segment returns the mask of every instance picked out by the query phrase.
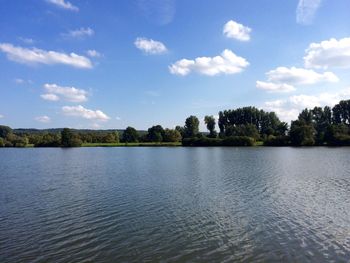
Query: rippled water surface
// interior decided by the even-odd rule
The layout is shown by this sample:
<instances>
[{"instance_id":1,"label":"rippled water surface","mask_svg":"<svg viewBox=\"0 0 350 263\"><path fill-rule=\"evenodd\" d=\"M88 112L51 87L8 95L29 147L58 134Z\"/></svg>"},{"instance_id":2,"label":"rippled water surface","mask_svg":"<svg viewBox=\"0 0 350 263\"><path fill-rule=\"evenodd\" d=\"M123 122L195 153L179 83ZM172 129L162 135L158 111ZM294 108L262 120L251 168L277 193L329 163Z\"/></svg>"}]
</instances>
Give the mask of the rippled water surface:
<instances>
[{"instance_id":1,"label":"rippled water surface","mask_svg":"<svg viewBox=\"0 0 350 263\"><path fill-rule=\"evenodd\" d=\"M0 262L205 262L274 262L322 262L327 261L350 262L350 148L262 148L88 148L66 149L0 149Z\"/></svg>"}]
</instances>

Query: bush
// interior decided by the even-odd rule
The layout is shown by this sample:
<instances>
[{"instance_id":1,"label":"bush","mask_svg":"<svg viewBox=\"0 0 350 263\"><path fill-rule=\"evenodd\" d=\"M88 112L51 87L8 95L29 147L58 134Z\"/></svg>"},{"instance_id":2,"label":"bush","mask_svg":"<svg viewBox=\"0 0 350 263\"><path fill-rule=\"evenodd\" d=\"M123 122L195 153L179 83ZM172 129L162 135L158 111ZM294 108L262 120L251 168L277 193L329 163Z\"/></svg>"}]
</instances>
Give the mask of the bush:
<instances>
[{"instance_id":1,"label":"bush","mask_svg":"<svg viewBox=\"0 0 350 263\"><path fill-rule=\"evenodd\" d=\"M334 137L329 143L329 145L336 146L350 146L350 135L342 134L338 135L334 136Z\"/></svg>"},{"instance_id":2,"label":"bush","mask_svg":"<svg viewBox=\"0 0 350 263\"><path fill-rule=\"evenodd\" d=\"M230 136L232 137L228 137L224 139L223 140L223 146L253 146L255 143L255 139L247 136Z\"/></svg>"},{"instance_id":3,"label":"bush","mask_svg":"<svg viewBox=\"0 0 350 263\"><path fill-rule=\"evenodd\" d=\"M224 139L216 138L210 138L206 137L198 138L187 138L183 139L182 144L184 146L205 146L209 147L214 146L253 146L255 142L253 138L245 136L231 136L233 137L228 137Z\"/></svg>"},{"instance_id":4,"label":"bush","mask_svg":"<svg viewBox=\"0 0 350 263\"><path fill-rule=\"evenodd\" d=\"M290 140L289 136L277 136L269 135L267 139L264 142L264 146L286 146L290 145Z\"/></svg>"}]
</instances>

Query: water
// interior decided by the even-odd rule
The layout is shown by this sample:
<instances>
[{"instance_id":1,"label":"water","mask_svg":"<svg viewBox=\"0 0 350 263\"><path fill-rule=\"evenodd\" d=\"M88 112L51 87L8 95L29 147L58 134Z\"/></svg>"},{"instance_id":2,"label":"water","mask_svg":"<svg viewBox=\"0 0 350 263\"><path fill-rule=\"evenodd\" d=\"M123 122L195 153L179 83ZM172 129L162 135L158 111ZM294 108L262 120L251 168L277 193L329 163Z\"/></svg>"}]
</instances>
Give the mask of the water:
<instances>
[{"instance_id":1,"label":"water","mask_svg":"<svg viewBox=\"0 0 350 263\"><path fill-rule=\"evenodd\" d=\"M0 262L210 262L322 262L327 261L350 262L350 148L261 148L88 148L66 149L0 149Z\"/></svg>"}]
</instances>

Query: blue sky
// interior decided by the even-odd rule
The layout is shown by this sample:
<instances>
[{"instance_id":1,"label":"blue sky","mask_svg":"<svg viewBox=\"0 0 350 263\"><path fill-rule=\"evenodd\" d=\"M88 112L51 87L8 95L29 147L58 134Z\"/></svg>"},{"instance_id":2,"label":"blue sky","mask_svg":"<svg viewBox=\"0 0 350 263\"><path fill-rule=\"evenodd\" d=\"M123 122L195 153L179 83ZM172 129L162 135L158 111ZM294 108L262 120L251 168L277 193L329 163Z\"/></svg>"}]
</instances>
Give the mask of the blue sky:
<instances>
[{"instance_id":1,"label":"blue sky","mask_svg":"<svg viewBox=\"0 0 350 263\"><path fill-rule=\"evenodd\" d=\"M41 128L56 127L120 129L130 126L140 129L145 129L157 123L170 128L183 124L186 117L196 115L201 119L206 115L217 115L218 111L250 105L276 112L282 120L288 121L296 117L298 112L305 107L332 105L341 99L350 99L350 2L346 0L234 0L210 1L190 0L126 0L122 1L64 0L0 0L0 93L0 123L16 128Z\"/></svg>"}]
</instances>

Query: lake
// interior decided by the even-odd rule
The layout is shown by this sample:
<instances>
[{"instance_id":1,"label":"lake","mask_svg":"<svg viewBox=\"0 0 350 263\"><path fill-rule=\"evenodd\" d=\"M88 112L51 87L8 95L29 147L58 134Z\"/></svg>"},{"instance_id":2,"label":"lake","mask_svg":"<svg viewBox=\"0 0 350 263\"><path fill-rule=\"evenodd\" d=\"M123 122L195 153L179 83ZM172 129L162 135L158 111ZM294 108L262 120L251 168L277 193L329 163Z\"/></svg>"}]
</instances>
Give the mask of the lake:
<instances>
[{"instance_id":1,"label":"lake","mask_svg":"<svg viewBox=\"0 0 350 263\"><path fill-rule=\"evenodd\" d=\"M205 262L323 262L327 261L350 262L350 148L271 148L265 147L237 148L190 148L174 147L124 148L115 148L29 149L0 149L0 262Z\"/></svg>"}]
</instances>

